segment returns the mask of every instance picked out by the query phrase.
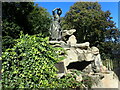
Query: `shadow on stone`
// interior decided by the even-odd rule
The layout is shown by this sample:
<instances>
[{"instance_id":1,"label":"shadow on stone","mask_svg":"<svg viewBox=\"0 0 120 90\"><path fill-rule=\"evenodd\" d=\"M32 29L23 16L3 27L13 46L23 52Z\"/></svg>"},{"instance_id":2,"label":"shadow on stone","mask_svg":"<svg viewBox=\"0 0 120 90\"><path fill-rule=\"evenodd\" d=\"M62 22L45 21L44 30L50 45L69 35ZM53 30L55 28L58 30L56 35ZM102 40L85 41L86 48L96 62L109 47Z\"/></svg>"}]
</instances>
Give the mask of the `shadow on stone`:
<instances>
[{"instance_id":1,"label":"shadow on stone","mask_svg":"<svg viewBox=\"0 0 120 90\"><path fill-rule=\"evenodd\" d=\"M120 82L120 67L119 67L114 70L114 71L117 76L118 76Z\"/></svg>"},{"instance_id":2,"label":"shadow on stone","mask_svg":"<svg viewBox=\"0 0 120 90\"><path fill-rule=\"evenodd\" d=\"M80 62L74 62L70 63L67 67L67 69L74 69L81 70L81 71L85 69L89 64L91 64L92 61L84 61Z\"/></svg>"}]
</instances>

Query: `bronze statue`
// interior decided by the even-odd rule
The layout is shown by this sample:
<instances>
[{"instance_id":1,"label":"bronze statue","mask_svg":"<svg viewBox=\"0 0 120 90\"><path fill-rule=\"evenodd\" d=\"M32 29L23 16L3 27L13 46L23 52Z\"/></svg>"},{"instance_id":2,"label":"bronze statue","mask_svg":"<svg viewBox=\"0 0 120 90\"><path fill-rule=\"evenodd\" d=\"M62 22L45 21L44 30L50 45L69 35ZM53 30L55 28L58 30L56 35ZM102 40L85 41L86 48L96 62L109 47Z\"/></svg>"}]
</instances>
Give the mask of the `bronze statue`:
<instances>
[{"instance_id":1,"label":"bronze statue","mask_svg":"<svg viewBox=\"0 0 120 90\"><path fill-rule=\"evenodd\" d=\"M54 19L51 25L50 30L51 39L53 40L57 40L57 41L61 40L62 36L62 32L60 24L60 15L62 14L62 10L59 8L55 8L52 12ZM57 10L57 14L56 12Z\"/></svg>"}]
</instances>

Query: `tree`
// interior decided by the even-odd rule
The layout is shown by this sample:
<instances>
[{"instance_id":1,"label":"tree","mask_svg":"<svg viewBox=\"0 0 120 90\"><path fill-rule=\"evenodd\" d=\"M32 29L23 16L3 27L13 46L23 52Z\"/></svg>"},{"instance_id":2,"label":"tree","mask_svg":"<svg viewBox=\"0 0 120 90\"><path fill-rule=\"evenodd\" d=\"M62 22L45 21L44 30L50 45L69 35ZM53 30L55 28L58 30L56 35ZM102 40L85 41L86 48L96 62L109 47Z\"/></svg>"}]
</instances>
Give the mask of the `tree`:
<instances>
[{"instance_id":1,"label":"tree","mask_svg":"<svg viewBox=\"0 0 120 90\"><path fill-rule=\"evenodd\" d=\"M3 10L2 11L3 16L2 14L3 26L3 36L9 35L10 36L14 37L12 38L17 38L17 36L20 37L17 35L15 34L20 34L16 31L20 31L20 29L24 31L22 32L29 32L27 27L28 27L28 21L27 17L32 10L34 9L33 5L35 4L31 2L4 2L2 6ZM17 27L16 29L16 26L20 28L18 29ZM8 34L13 34L11 35Z\"/></svg>"},{"instance_id":2,"label":"tree","mask_svg":"<svg viewBox=\"0 0 120 90\"><path fill-rule=\"evenodd\" d=\"M51 20L49 16L50 16L48 12L44 8L40 7L40 8L36 6L35 7L33 2L3 2L2 8L3 8L2 12L3 28L2 27L3 35L3 50L7 48L12 47L14 43L13 39L15 39L19 38L20 31L23 31L24 34L28 34L32 35L37 34L42 32L43 34L47 36L49 34L45 32L48 32L48 29L50 24L50 20Z\"/></svg>"},{"instance_id":3,"label":"tree","mask_svg":"<svg viewBox=\"0 0 120 90\"><path fill-rule=\"evenodd\" d=\"M77 39L78 43L86 42L86 41L90 42L91 47L92 46L97 46L100 50L101 55L102 53L103 59L110 57L108 58L112 58L112 48L114 48L114 44L117 42L118 42L120 34L119 32L120 32L116 27L114 21L112 21L113 16L112 18L110 15L112 14L108 11L105 11L105 12L101 10L101 6L96 2L77 2L72 6L71 6L69 11L68 11L63 19L62 26L63 24L63 29L72 29L72 28L76 29L76 31L75 35Z\"/></svg>"},{"instance_id":4,"label":"tree","mask_svg":"<svg viewBox=\"0 0 120 90\"><path fill-rule=\"evenodd\" d=\"M105 12L101 10L101 6L96 2L77 2L72 6L71 6L69 11L66 14L64 18L63 27L65 29L75 28L78 31L75 34L76 38L77 36L77 41L79 42L83 42L88 41L92 44L90 45L94 45L96 46L100 44L100 42L104 42L104 41L109 39L110 41L113 37L113 32L114 34L117 30L115 26L115 23L111 20L112 18L110 15L112 14L108 11Z\"/></svg>"},{"instance_id":5,"label":"tree","mask_svg":"<svg viewBox=\"0 0 120 90\"><path fill-rule=\"evenodd\" d=\"M45 35L46 36L50 35L49 34L49 30L51 21L52 20L50 14L46 11L48 10L42 7L39 7L37 4L34 8L34 10L30 13L28 17L29 24L30 28L29 26L30 31L29 34L36 34L41 33Z\"/></svg>"},{"instance_id":6,"label":"tree","mask_svg":"<svg viewBox=\"0 0 120 90\"><path fill-rule=\"evenodd\" d=\"M28 24L27 15L32 11L34 7L33 8L33 4L31 1L30 3L28 2L23 3L25 2L3 2L2 5L2 22L3 20L2 27L3 27L2 30L2 37L3 35L2 39L3 41L2 45L3 43L3 48L2 48L3 50L7 48L12 46L12 44L14 44L13 38L14 39L15 39L19 37L20 30L21 31L26 32L28 26L27 22Z\"/></svg>"}]
</instances>

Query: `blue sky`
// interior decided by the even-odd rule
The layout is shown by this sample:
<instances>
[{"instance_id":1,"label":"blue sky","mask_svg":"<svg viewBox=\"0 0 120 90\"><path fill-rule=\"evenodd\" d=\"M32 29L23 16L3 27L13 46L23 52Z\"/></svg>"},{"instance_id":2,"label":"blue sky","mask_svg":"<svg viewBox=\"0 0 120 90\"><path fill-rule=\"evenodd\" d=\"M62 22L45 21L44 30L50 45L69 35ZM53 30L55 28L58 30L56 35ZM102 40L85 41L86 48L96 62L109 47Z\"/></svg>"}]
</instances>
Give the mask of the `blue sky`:
<instances>
[{"instance_id":1,"label":"blue sky","mask_svg":"<svg viewBox=\"0 0 120 90\"><path fill-rule=\"evenodd\" d=\"M60 7L61 8L63 12L61 16L62 18L64 16L67 11L69 11L71 5L72 6L75 2L35 2L35 5L37 3L38 5L43 7L47 9L50 14L52 15L52 10L57 7ZM105 11L109 10L111 13L112 18L113 16L113 20L116 24L116 27L118 27L118 2L99 2L99 3L101 6L103 11Z\"/></svg>"}]
</instances>

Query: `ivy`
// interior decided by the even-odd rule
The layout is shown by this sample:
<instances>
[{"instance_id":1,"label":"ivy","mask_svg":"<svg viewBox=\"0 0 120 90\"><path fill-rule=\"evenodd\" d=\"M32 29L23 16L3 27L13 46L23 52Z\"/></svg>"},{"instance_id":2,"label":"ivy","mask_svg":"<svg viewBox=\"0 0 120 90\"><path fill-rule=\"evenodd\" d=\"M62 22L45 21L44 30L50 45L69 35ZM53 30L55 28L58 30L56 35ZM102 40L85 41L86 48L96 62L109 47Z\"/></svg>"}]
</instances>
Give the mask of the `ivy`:
<instances>
[{"instance_id":1,"label":"ivy","mask_svg":"<svg viewBox=\"0 0 120 90\"><path fill-rule=\"evenodd\" d=\"M27 34L25 35L21 33L20 38L15 40L16 44L11 48L6 49L2 54L2 87L5 88L12 88L16 89L21 88L83 88L83 84L84 84L89 87L92 85L86 82L82 82L86 80L85 79L82 81L78 81L76 77L83 73L80 72L80 71L75 70L70 73L66 74L65 77L61 78L62 79L57 78L57 74L56 72L58 71L55 65L58 62L65 59L65 55L62 54L65 53L66 53L64 49L59 47L55 47L53 48L49 43L49 38L44 36L40 34L34 35L29 35ZM86 79L90 80L89 78Z\"/></svg>"},{"instance_id":2,"label":"ivy","mask_svg":"<svg viewBox=\"0 0 120 90\"><path fill-rule=\"evenodd\" d=\"M58 48L56 49L49 45L48 37L45 37L45 38L41 35L40 34L31 36L27 34L25 35L21 34L20 38L14 41L18 42L13 46L15 47L6 49L6 51L2 53L2 66L3 64L2 71L3 71L2 75L3 81L2 80L3 87L8 88L10 87L15 88L27 88L25 87L33 88L46 87L50 87L50 81L48 80L52 80L53 81L57 74L56 75L57 70L54 64L60 61L58 57L59 53L56 53L56 50L58 50ZM56 82L51 82L54 83Z\"/></svg>"}]
</instances>

